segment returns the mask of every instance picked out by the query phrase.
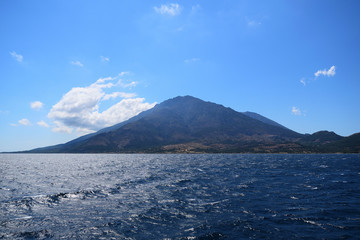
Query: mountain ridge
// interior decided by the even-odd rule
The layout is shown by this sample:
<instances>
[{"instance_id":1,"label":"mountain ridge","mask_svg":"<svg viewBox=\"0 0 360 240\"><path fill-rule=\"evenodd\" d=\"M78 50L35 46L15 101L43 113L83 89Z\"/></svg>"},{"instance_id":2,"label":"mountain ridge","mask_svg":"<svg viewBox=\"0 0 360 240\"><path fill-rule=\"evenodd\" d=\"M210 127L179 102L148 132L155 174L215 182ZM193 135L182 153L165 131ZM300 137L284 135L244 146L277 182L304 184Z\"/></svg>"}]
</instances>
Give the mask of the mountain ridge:
<instances>
[{"instance_id":1,"label":"mountain ridge","mask_svg":"<svg viewBox=\"0 0 360 240\"><path fill-rule=\"evenodd\" d=\"M63 144L30 150L25 152L32 152L107 153L212 153L220 152L245 153L306 153L329 152L342 152L340 148L335 144L341 140L346 152L356 152L359 144L356 137L347 141L342 137L334 133L325 131L307 135L301 134L291 130L259 114L250 112L241 113L222 105L206 101L190 96L179 96L165 101L146 111L125 121L91 134L83 136Z\"/></svg>"}]
</instances>

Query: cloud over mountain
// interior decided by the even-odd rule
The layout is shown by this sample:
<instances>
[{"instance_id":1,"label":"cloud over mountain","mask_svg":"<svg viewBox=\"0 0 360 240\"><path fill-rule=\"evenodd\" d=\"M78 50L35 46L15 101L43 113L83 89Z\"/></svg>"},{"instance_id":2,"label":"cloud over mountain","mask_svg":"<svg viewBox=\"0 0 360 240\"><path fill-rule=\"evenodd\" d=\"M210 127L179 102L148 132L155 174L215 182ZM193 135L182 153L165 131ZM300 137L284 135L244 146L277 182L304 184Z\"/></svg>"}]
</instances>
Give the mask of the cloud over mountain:
<instances>
[{"instance_id":1,"label":"cloud over mountain","mask_svg":"<svg viewBox=\"0 0 360 240\"><path fill-rule=\"evenodd\" d=\"M128 73L122 73L115 77L101 78L89 86L85 87L74 87L62 97L60 101L53 105L48 115L49 118L53 120L56 126L53 129L53 131L71 133L75 127L76 131L82 133L87 133L95 131L101 128L115 124L119 122L124 121L145 110L152 108L157 103L147 103L144 98L134 97L137 95L133 93L117 92L109 92L110 89L114 87L129 88L137 84L132 81L127 81L122 78ZM100 113L100 103L116 98L123 98Z\"/></svg>"}]
</instances>

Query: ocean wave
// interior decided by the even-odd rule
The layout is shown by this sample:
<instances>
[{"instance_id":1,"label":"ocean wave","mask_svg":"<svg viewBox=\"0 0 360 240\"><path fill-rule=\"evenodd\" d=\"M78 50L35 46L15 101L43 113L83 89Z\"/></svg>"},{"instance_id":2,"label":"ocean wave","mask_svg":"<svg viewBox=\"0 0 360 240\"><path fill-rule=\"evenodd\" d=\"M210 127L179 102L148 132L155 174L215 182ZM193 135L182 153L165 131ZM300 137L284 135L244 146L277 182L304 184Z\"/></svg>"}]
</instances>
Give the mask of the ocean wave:
<instances>
[{"instance_id":1,"label":"ocean wave","mask_svg":"<svg viewBox=\"0 0 360 240\"><path fill-rule=\"evenodd\" d=\"M312 238L327 239L357 238L360 234L358 226L360 211L358 197L360 193L359 184L360 155L235 155L123 155L119 154L103 155L28 155L31 163L24 167L22 161L15 158L5 164L8 170L1 183L0 212L0 239L190 239L308 239ZM18 174L19 168L23 174Z\"/></svg>"}]
</instances>

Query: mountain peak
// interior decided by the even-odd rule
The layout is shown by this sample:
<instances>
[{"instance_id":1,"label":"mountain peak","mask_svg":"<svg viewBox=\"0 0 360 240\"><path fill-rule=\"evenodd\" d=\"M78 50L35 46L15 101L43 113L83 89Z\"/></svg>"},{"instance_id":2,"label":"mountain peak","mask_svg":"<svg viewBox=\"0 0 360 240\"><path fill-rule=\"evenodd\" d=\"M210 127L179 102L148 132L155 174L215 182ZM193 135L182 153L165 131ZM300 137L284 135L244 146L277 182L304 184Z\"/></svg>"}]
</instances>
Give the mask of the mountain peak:
<instances>
[{"instance_id":1,"label":"mountain peak","mask_svg":"<svg viewBox=\"0 0 360 240\"><path fill-rule=\"evenodd\" d=\"M188 95L185 96L178 96L167 100L159 104L158 105L158 106L162 105L163 106L174 106L184 104L193 104L198 103L202 103L206 102L198 98Z\"/></svg>"}]
</instances>

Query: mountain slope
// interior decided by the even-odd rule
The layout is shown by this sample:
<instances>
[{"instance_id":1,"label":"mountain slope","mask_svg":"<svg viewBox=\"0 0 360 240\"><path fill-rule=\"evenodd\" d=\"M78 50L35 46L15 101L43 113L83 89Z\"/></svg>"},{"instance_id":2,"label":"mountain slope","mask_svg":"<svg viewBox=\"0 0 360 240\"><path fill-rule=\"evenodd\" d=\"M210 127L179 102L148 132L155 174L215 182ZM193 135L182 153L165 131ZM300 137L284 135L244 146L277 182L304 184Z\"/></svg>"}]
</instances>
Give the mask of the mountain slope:
<instances>
[{"instance_id":1,"label":"mountain slope","mask_svg":"<svg viewBox=\"0 0 360 240\"><path fill-rule=\"evenodd\" d=\"M343 138L338 141L329 143L324 145L324 147L323 147L325 152L333 152L352 153L360 153L360 133L355 133L357 134L353 134L348 137Z\"/></svg>"},{"instance_id":2,"label":"mountain slope","mask_svg":"<svg viewBox=\"0 0 360 240\"><path fill-rule=\"evenodd\" d=\"M257 113L246 111L248 112L244 112L242 113L249 117L256 119L270 125L276 126L287 129L287 128L280 124L259 114Z\"/></svg>"},{"instance_id":3,"label":"mountain slope","mask_svg":"<svg viewBox=\"0 0 360 240\"><path fill-rule=\"evenodd\" d=\"M326 131L321 131L317 132L312 134L313 135L308 135L304 137L301 141L302 143L310 145L323 145L336 142L342 139L343 139L343 137L336 134L337 133Z\"/></svg>"}]
</instances>

